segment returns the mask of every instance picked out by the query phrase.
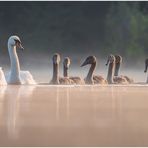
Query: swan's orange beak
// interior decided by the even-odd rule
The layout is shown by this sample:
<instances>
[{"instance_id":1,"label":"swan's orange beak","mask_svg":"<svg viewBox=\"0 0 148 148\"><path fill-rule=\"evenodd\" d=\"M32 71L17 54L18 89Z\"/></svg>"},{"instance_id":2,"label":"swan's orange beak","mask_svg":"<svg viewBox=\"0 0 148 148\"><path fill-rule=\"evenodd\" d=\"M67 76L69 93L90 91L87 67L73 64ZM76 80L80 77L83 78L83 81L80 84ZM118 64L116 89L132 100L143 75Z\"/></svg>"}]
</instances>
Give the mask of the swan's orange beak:
<instances>
[{"instance_id":1,"label":"swan's orange beak","mask_svg":"<svg viewBox=\"0 0 148 148\"><path fill-rule=\"evenodd\" d=\"M24 50L24 49L21 43L17 42L16 45L16 47L22 50Z\"/></svg>"}]
</instances>

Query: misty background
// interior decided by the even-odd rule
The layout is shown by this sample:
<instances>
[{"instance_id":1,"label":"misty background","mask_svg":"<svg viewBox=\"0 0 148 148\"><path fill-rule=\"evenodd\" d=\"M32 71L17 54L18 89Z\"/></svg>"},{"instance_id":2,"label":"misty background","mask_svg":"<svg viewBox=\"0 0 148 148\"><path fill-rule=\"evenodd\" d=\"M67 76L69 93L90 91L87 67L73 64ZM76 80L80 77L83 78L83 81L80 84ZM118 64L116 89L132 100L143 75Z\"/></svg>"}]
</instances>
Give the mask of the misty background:
<instances>
[{"instance_id":1,"label":"misty background","mask_svg":"<svg viewBox=\"0 0 148 148\"><path fill-rule=\"evenodd\" d=\"M52 63L51 59L53 54L56 52L60 53L61 57L61 76L62 74L62 61L65 56L70 56L72 61L70 71L71 75L80 75L84 77L87 73L89 67L80 68L80 65L88 55L95 55L98 60L97 71L95 72L107 76L107 67L105 67L105 63L109 54L119 54L123 56L123 63L121 72L126 73L133 77L133 70L138 72L137 80L144 80L147 78L143 72L144 70L144 61L148 54L148 2L103 2L99 1L91 2L87 2L83 1L79 2L67 2L69 1L61 2L27 2L0 2L0 66L7 72L10 67L10 63L7 48L7 41L10 35L18 35L21 39L25 49L24 52L18 50L19 57L22 70L28 70L35 75L35 77L42 81L45 78L50 80L52 73Z\"/></svg>"}]
</instances>

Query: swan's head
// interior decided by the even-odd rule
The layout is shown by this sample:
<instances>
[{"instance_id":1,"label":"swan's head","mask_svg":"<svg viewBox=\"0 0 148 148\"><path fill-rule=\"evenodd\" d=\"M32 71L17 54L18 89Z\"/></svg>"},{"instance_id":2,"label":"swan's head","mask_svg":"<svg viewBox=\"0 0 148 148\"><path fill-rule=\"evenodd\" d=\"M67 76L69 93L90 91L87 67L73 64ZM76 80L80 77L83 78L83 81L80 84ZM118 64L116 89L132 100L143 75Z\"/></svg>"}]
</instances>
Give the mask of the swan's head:
<instances>
[{"instance_id":1,"label":"swan's head","mask_svg":"<svg viewBox=\"0 0 148 148\"><path fill-rule=\"evenodd\" d=\"M15 46L20 49L24 49L21 43L21 41L19 37L15 35L10 37L9 37L8 41L8 45L11 46Z\"/></svg>"},{"instance_id":2,"label":"swan's head","mask_svg":"<svg viewBox=\"0 0 148 148\"><path fill-rule=\"evenodd\" d=\"M70 65L70 61L71 62L69 57L65 57L63 64L64 64L64 67L69 68Z\"/></svg>"},{"instance_id":3,"label":"swan's head","mask_svg":"<svg viewBox=\"0 0 148 148\"><path fill-rule=\"evenodd\" d=\"M108 56L108 59L106 65L107 67L108 63L115 63L115 56L111 54Z\"/></svg>"},{"instance_id":4,"label":"swan's head","mask_svg":"<svg viewBox=\"0 0 148 148\"><path fill-rule=\"evenodd\" d=\"M115 60L117 64L122 62L122 57L119 55L115 55Z\"/></svg>"},{"instance_id":5,"label":"swan's head","mask_svg":"<svg viewBox=\"0 0 148 148\"><path fill-rule=\"evenodd\" d=\"M145 62L145 68L144 72L146 73L148 68L148 59L146 59Z\"/></svg>"},{"instance_id":6,"label":"swan's head","mask_svg":"<svg viewBox=\"0 0 148 148\"><path fill-rule=\"evenodd\" d=\"M57 53L54 54L52 59L54 64L59 64L60 62L60 55Z\"/></svg>"},{"instance_id":7,"label":"swan's head","mask_svg":"<svg viewBox=\"0 0 148 148\"><path fill-rule=\"evenodd\" d=\"M89 64L96 64L96 57L94 56L88 56L81 66L82 67Z\"/></svg>"}]
</instances>

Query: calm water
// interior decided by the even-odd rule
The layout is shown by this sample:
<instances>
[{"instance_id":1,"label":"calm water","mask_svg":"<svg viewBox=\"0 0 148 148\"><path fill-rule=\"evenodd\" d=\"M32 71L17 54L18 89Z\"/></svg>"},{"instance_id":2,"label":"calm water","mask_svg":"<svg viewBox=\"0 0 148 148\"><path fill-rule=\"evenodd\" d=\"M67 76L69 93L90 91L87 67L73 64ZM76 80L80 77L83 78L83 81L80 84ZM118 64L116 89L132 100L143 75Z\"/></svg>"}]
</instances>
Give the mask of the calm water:
<instances>
[{"instance_id":1,"label":"calm water","mask_svg":"<svg viewBox=\"0 0 148 148\"><path fill-rule=\"evenodd\" d=\"M0 86L0 146L148 146L148 139L147 141L148 133L148 86L145 85L129 86L60 86L36 85L38 86L8 86L4 87Z\"/></svg>"}]
</instances>

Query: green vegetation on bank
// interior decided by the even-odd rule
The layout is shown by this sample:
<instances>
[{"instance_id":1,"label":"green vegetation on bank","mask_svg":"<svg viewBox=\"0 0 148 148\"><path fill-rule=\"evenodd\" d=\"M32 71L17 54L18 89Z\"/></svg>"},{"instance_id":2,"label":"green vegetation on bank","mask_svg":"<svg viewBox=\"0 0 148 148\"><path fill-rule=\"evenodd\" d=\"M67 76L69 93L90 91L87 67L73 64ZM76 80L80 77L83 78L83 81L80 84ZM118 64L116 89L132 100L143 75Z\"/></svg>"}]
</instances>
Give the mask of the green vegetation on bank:
<instances>
[{"instance_id":1,"label":"green vegetation on bank","mask_svg":"<svg viewBox=\"0 0 148 148\"><path fill-rule=\"evenodd\" d=\"M148 52L148 2L101 2L96 2L0 2L0 49L4 52L6 48L7 40L8 37L13 34L17 34L22 38L23 42L27 49L35 51L44 52L49 51L53 52L57 52L57 51L69 54L70 53L96 53L100 54L105 55L112 52L115 53L119 53L125 56L133 58L146 56Z\"/></svg>"}]
</instances>

